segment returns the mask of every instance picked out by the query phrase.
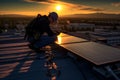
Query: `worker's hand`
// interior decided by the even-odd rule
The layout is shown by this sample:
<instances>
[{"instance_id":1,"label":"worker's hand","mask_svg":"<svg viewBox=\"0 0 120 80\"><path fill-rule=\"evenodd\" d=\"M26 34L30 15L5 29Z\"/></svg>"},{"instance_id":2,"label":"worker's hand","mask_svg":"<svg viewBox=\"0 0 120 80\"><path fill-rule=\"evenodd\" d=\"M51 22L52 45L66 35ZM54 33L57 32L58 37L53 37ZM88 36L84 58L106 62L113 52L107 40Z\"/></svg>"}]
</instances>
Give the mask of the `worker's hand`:
<instances>
[{"instance_id":1,"label":"worker's hand","mask_svg":"<svg viewBox=\"0 0 120 80\"><path fill-rule=\"evenodd\" d=\"M58 35L61 33L58 31L56 31L55 34Z\"/></svg>"}]
</instances>

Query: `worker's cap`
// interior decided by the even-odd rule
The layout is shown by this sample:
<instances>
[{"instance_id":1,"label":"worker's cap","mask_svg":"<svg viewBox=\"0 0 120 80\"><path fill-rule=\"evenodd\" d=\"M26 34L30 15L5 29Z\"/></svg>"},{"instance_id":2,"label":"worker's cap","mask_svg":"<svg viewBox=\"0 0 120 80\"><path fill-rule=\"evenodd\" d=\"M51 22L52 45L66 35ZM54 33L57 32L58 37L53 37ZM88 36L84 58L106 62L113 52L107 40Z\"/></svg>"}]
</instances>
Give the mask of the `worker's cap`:
<instances>
[{"instance_id":1,"label":"worker's cap","mask_svg":"<svg viewBox=\"0 0 120 80\"><path fill-rule=\"evenodd\" d=\"M53 22L57 22L58 18L58 14L56 12L52 12L50 13L49 13L48 17L52 18Z\"/></svg>"}]
</instances>

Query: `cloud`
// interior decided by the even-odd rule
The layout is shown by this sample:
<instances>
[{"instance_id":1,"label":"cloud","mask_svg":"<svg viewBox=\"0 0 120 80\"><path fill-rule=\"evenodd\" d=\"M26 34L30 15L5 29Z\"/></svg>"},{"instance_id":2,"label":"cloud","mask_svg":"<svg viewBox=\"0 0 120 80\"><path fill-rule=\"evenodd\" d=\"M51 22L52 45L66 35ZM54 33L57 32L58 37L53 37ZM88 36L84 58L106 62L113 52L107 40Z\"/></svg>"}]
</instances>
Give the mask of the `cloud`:
<instances>
[{"instance_id":1,"label":"cloud","mask_svg":"<svg viewBox=\"0 0 120 80\"><path fill-rule=\"evenodd\" d=\"M29 2L33 2L45 4L55 3L57 1L53 0L25 0L23 1Z\"/></svg>"},{"instance_id":2,"label":"cloud","mask_svg":"<svg viewBox=\"0 0 120 80\"><path fill-rule=\"evenodd\" d=\"M91 11L104 11L104 9L100 8L95 8L93 7L80 4L76 4L68 3L64 2L63 4L71 8L72 9L80 10Z\"/></svg>"},{"instance_id":3,"label":"cloud","mask_svg":"<svg viewBox=\"0 0 120 80\"><path fill-rule=\"evenodd\" d=\"M58 0L26 0L24 1L31 2L35 2L45 4L61 4L67 8L72 10L76 10L81 11L79 10L89 11L93 11L91 12L95 11L93 12L98 11L104 11L104 9L99 8L95 8L93 7L80 4L71 3L69 2L65 2Z\"/></svg>"},{"instance_id":4,"label":"cloud","mask_svg":"<svg viewBox=\"0 0 120 80\"><path fill-rule=\"evenodd\" d=\"M116 2L114 3L111 4L116 7L120 7L120 2Z\"/></svg>"},{"instance_id":5,"label":"cloud","mask_svg":"<svg viewBox=\"0 0 120 80\"><path fill-rule=\"evenodd\" d=\"M104 9L98 8L86 7L87 8L83 8L79 10L84 10L95 11L104 11Z\"/></svg>"}]
</instances>

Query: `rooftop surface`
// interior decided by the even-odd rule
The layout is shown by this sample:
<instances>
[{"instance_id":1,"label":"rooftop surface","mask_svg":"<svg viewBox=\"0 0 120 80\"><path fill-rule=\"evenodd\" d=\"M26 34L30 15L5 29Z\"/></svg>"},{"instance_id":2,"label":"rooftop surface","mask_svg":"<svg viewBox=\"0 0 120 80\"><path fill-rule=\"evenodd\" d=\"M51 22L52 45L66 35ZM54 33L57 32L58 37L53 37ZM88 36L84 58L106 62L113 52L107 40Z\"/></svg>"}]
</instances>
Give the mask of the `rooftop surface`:
<instances>
[{"instance_id":1,"label":"rooftop surface","mask_svg":"<svg viewBox=\"0 0 120 80\"><path fill-rule=\"evenodd\" d=\"M44 57L46 54L44 52L40 53L36 53L32 50L27 47L28 43L23 39L23 35L21 34L14 34L14 32L6 32L8 33L4 33L0 34L0 80L51 80L49 76L47 74L48 70L46 66L45 68L46 59ZM58 75L56 75L56 80L107 80L101 76L94 71L93 71L91 66L90 63L82 59L76 61L67 54L66 50L65 50L58 46L54 44L50 45L49 44L50 51L56 56L53 58L53 62L55 62L58 67L60 74Z\"/></svg>"}]
</instances>

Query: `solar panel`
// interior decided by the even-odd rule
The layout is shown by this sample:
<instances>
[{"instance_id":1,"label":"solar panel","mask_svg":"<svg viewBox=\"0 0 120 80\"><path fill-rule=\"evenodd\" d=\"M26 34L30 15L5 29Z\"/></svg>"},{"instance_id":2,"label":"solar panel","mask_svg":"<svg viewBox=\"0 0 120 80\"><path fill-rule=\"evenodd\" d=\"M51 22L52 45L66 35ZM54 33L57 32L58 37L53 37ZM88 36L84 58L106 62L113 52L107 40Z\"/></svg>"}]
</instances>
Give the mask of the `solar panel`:
<instances>
[{"instance_id":1,"label":"solar panel","mask_svg":"<svg viewBox=\"0 0 120 80\"><path fill-rule=\"evenodd\" d=\"M66 37L71 36L71 35L63 33L60 33L59 36L64 37Z\"/></svg>"},{"instance_id":2,"label":"solar panel","mask_svg":"<svg viewBox=\"0 0 120 80\"><path fill-rule=\"evenodd\" d=\"M84 42L88 41L88 40L81 38L80 38L66 34L62 33L58 36L58 41L55 42L58 44L65 44L78 43Z\"/></svg>"},{"instance_id":3,"label":"solar panel","mask_svg":"<svg viewBox=\"0 0 120 80\"><path fill-rule=\"evenodd\" d=\"M120 61L120 49L119 49L105 45L93 42L86 42L82 43L75 43L71 44L59 45L61 46L76 54L81 57L82 57L93 63L97 65L100 65L109 63L113 62Z\"/></svg>"}]
</instances>

